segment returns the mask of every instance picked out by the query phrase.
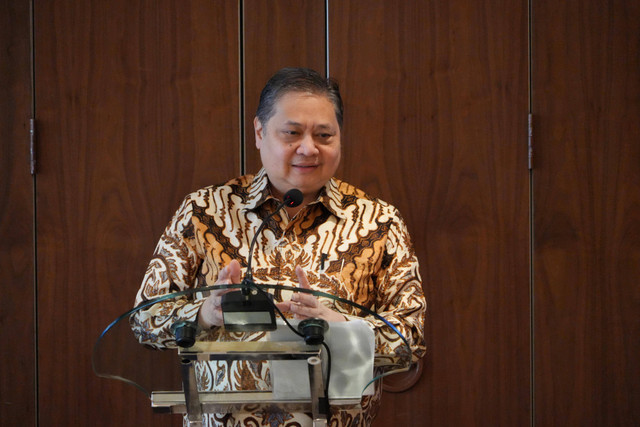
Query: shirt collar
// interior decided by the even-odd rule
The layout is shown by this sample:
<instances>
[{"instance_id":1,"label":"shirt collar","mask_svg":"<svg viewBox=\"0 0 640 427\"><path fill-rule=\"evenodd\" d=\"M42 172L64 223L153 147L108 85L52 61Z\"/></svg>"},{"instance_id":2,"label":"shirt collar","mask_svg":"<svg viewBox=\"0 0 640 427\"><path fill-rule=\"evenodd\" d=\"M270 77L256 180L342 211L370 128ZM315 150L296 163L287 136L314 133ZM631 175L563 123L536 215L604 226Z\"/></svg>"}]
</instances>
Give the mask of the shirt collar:
<instances>
[{"instance_id":1,"label":"shirt collar","mask_svg":"<svg viewBox=\"0 0 640 427\"><path fill-rule=\"evenodd\" d=\"M245 209L250 211L257 208L269 200L276 198L271 195L268 177L265 169L261 168L259 172L254 177L249 186L249 196L246 203ZM338 182L335 178L331 178L320 191L317 199L314 203L319 203L327 209L331 213L339 218L344 219L346 216L342 208L342 195L338 188Z\"/></svg>"},{"instance_id":2,"label":"shirt collar","mask_svg":"<svg viewBox=\"0 0 640 427\"><path fill-rule=\"evenodd\" d=\"M249 195L245 207L245 209L250 211L255 209L263 204L268 200L274 198L271 194L269 184L268 177L264 168L261 168L259 172L254 177L248 188L248 193Z\"/></svg>"},{"instance_id":3,"label":"shirt collar","mask_svg":"<svg viewBox=\"0 0 640 427\"><path fill-rule=\"evenodd\" d=\"M346 215L342 207L343 194L339 191L338 182L335 178L331 178L321 190L319 195L318 200L327 210L340 219L345 219Z\"/></svg>"}]
</instances>

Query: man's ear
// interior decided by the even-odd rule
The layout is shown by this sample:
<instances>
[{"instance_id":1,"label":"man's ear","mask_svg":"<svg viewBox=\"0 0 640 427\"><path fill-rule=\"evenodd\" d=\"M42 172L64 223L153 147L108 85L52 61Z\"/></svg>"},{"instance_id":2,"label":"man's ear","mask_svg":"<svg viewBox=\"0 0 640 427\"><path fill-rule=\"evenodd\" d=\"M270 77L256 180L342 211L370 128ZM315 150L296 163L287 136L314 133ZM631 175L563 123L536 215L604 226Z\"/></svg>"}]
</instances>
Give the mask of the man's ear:
<instances>
[{"instance_id":1,"label":"man's ear","mask_svg":"<svg viewBox=\"0 0 640 427\"><path fill-rule=\"evenodd\" d=\"M263 137L264 130L262 125L258 117L254 117L254 126L255 138L256 146L259 150L260 149Z\"/></svg>"}]
</instances>

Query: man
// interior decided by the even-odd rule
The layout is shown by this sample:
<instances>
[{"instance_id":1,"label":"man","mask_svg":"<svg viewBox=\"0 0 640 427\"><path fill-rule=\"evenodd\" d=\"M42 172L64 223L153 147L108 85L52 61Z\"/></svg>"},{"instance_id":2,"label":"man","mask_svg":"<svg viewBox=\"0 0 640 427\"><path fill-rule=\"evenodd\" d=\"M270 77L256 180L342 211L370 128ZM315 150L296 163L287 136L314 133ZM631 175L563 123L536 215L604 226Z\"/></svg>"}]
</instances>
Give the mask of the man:
<instances>
[{"instance_id":1,"label":"man","mask_svg":"<svg viewBox=\"0 0 640 427\"><path fill-rule=\"evenodd\" d=\"M276 208L285 193L294 187L302 191L303 201L298 207L287 207L272 218L261 233L253 253L253 279L257 282L310 288L351 300L376 312L396 327L410 343L415 361L424 354L424 315L426 306L416 259L405 224L395 208L332 176L340 163L343 107L337 84L308 69L286 68L275 74L263 89L254 123L256 143L264 167L255 175L246 175L222 185L208 187L187 196L160 239L136 299L136 305L169 292L219 284L240 283L246 265L250 243L263 219ZM203 329L201 338L211 340L257 340L265 333L233 333L224 330L221 307L222 291L214 291L207 298L183 299L156 304L132 317L131 324L142 343L157 347L176 346L170 327L177 320L196 320ZM376 333L376 353L394 355L404 352L404 342L383 322L351 306L308 294L275 292L275 299L282 311L298 319L314 317L337 323L360 317L369 323ZM208 384L211 390L270 389L269 365L264 363L232 362L208 362L198 366L199 383ZM311 425L309 414L279 414L258 412L249 414L206 414L207 425ZM381 386L378 380L374 396L362 398L362 410L332 410L330 426L369 426L379 405Z\"/></svg>"}]
</instances>

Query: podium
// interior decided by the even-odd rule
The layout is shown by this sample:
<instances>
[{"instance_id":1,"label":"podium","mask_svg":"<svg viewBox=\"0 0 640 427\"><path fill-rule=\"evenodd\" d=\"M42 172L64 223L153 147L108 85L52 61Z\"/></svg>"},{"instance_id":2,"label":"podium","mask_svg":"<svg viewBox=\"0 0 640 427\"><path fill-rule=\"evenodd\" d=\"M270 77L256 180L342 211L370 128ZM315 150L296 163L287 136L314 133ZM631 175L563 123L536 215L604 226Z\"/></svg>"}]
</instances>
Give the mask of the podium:
<instances>
[{"instance_id":1,"label":"podium","mask_svg":"<svg viewBox=\"0 0 640 427\"><path fill-rule=\"evenodd\" d=\"M338 350L339 359L333 356L332 365L332 379L338 383L338 387L330 388L327 396L323 361L326 366L324 350L321 345L308 345L299 337L287 334L286 328L282 326L272 333L269 341L227 342L197 342L191 347L177 350L180 361L183 387L182 391L159 391L151 393L151 407L158 412L186 413L190 426L201 426L203 413L222 413L243 412L277 408L285 412L304 412L312 414L313 426L326 426L328 414L323 401L334 407L359 408L362 392L370 395L372 387L368 386L373 378L373 361L374 339L373 332L363 320L330 325L326 338L328 346ZM199 391L197 385L194 363L214 360L235 361L241 360L258 361L271 361L272 391ZM343 345L337 348L337 342L348 342L355 346L350 350ZM340 386L347 383L348 387Z\"/></svg>"},{"instance_id":2,"label":"podium","mask_svg":"<svg viewBox=\"0 0 640 427\"><path fill-rule=\"evenodd\" d=\"M93 369L98 376L128 382L148 395L153 410L162 413L185 414L190 426L202 426L203 413L235 413L265 411L300 412L311 414L314 426L326 426L330 415L328 408L358 409L363 395L373 394L374 366L397 371L404 365L409 366L410 352L400 355L374 356L375 334L371 324L363 320L330 323L324 338L325 344L309 345L280 321L275 331L265 332L261 340L215 341L197 340L190 347L170 349L162 351L146 348L137 341L127 320L139 307L123 314L108 326L94 346ZM270 364L271 390L216 390L199 386L196 365L221 362L236 363L260 361Z\"/></svg>"},{"instance_id":3,"label":"podium","mask_svg":"<svg viewBox=\"0 0 640 427\"><path fill-rule=\"evenodd\" d=\"M321 408L321 402L325 398L320 349L310 349L299 343L247 342L243 343L216 343L197 344L189 349L178 353L182 359L183 392L153 392L151 399L154 410L159 411L186 413L189 426L202 426L202 413L227 413L247 411L249 404L251 412L263 407L276 407L287 412L312 412L314 426L327 426L327 415ZM202 392L197 389L194 362L203 356L213 360L305 360L308 364L311 400L277 398L274 392L252 391ZM358 401L347 402L352 405L358 405Z\"/></svg>"}]
</instances>

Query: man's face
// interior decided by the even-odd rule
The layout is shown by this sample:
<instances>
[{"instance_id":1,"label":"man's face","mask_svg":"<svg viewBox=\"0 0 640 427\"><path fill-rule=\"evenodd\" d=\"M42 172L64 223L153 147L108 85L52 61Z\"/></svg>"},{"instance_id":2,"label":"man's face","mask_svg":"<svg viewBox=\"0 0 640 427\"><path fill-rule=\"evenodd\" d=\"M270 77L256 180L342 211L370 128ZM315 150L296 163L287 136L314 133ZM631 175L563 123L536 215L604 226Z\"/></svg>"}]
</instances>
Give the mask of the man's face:
<instances>
[{"instance_id":1,"label":"man's face","mask_svg":"<svg viewBox=\"0 0 640 427\"><path fill-rule=\"evenodd\" d=\"M298 188L304 195L304 204L311 202L317 197L318 192L334 174L339 164L341 152L340 130L332 103L324 96L301 92L287 92L275 103L273 115L264 126L256 117L254 122L256 145L260 152L261 160L270 180L272 193L280 199L289 189Z\"/></svg>"}]
</instances>

